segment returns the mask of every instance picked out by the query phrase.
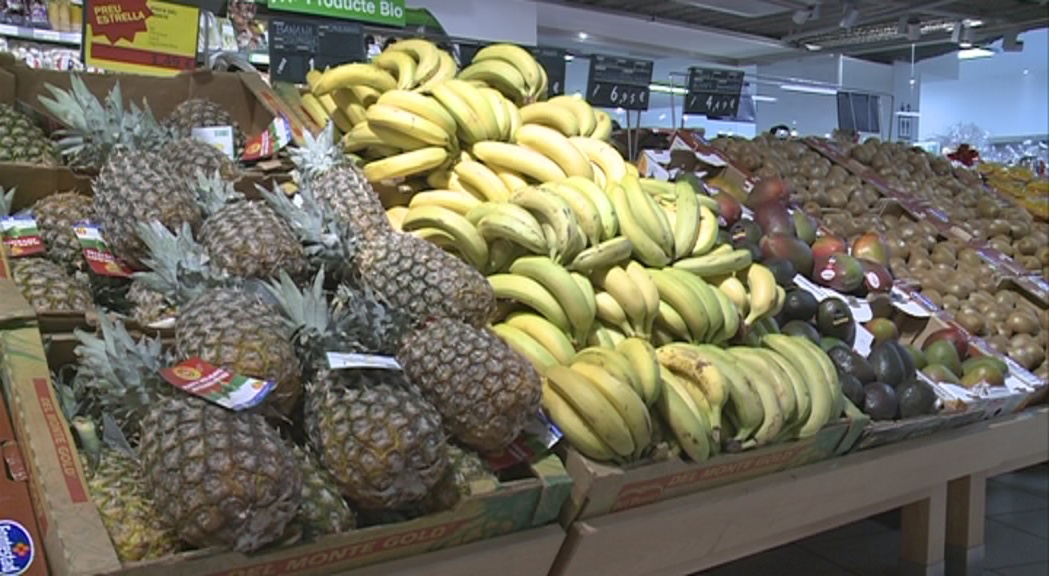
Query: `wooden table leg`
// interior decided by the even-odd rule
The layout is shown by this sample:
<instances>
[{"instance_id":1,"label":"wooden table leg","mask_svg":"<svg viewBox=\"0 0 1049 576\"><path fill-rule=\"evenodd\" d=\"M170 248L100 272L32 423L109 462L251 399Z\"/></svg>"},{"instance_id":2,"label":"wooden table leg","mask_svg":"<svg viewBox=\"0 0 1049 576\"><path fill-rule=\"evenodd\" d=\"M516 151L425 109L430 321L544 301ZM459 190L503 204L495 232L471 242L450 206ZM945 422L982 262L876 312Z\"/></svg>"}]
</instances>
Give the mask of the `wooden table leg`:
<instances>
[{"instance_id":1,"label":"wooden table leg","mask_svg":"<svg viewBox=\"0 0 1049 576\"><path fill-rule=\"evenodd\" d=\"M987 478L985 473L978 473L950 481L948 485L947 504L946 565L948 574L955 576L981 575L983 571L986 501L986 484Z\"/></svg>"},{"instance_id":2,"label":"wooden table leg","mask_svg":"<svg viewBox=\"0 0 1049 576\"><path fill-rule=\"evenodd\" d=\"M905 576L915 575L926 576L943 576L945 572L944 555L946 535L947 485L940 485L933 488L926 498L912 503L903 507L901 515L901 574Z\"/></svg>"}]
</instances>

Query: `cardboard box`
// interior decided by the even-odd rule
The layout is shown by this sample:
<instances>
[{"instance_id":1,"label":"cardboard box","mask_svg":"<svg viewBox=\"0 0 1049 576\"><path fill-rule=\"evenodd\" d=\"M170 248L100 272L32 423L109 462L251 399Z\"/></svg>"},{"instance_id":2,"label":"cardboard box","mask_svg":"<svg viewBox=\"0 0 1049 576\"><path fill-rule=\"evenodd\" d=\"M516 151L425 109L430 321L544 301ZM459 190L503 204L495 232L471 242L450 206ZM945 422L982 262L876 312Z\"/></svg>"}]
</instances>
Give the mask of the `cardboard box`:
<instances>
[{"instance_id":1,"label":"cardboard box","mask_svg":"<svg viewBox=\"0 0 1049 576\"><path fill-rule=\"evenodd\" d=\"M6 555L14 570L26 576L46 576L48 572L43 542L31 501L28 470L22 451L14 434L4 395L0 393L0 554Z\"/></svg>"},{"instance_id":2,"label":"cardboard box","mask_svg":"<svg viewBox=\"0 0 1049 576\"><path fill-rule=\"evenodd\" d=\"M735 454L721 454L699 464L677 459L660 462L640 462L625 468L594 462L569 447L565 455L565 465L574 481L571 498L566 502L561 515L561 524L566 527L577 521L651 504L664 500L820 461L849 451L868 420L843 420L825 427L812 437Z\"/></svg>"},{"instance_id":3,"label":"cardboard box","mask_svg":"<svg viewBox=\"0 0 1049 576\"><path fill-rule=\"evenodd\" d=\"M549 524L556 519L572 483L559 459L551 454L537 462L524 478L503 483L490 491L469 497L454 510L403 523L379 526L326 537L309 543L273 549L251 555L215 550L199 550L175 555L158 561L123 565L118 559L95 507L89 498L75 445L54 395L40 333L32 322L12 320L0 332L0 351L7 360L2 373L4 388L12 399L12 420L27 455L34 501L51 568L57 575L120 574L211 575L314 574L331 573L454 546Z\"/></svg>"}]
</instances>

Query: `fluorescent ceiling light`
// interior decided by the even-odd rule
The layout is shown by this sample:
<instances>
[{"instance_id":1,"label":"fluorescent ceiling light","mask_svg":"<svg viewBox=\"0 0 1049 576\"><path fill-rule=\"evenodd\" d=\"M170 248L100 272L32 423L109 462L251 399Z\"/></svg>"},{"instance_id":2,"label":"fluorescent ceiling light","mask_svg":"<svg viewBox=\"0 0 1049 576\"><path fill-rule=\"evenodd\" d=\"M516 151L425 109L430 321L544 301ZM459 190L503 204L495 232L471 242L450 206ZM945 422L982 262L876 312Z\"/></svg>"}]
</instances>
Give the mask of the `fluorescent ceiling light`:
<instances>
[{"instance_id":1,"label":"fluorescent ceiling light","mask_svg":"<svg viewBox=\"0 0 1049 576\"><path fill-rule=\"evenodd\" d=\"M822 50L822 46L814 44L808 43L807 43L803 45L806 50L811 51L818 51Z\"/></svg>"},{"instance_id":2,"label":"fluorescent ceiling light","mask_svg":"<svg viewBox=\"0 0 1049 576\"><path fill-rule=\"evenodd\" d=\"M980 19L970 19L965 21L965 24L970 27L979 27L983 25L984 21Z\"/></svg>"},{"instance_id":3,"label":"fluorescent ceiling light","mask_svg":"<svg viewBox=\"0 0 1049 576\"><path fill-rule=\"evenodd\" d=\"M759 95L755 95L752 99L756 102L777 102L778 98L771 96Z\"/></svg>"},{"instance_id":4,"label":"fluorescent ceiling light","mask_svg":"<svg viewBox=\"0 0 1049 576\"><path fill-rule=\"evenodd\" d=\"M669 85L653 83L649 85L649 89L654 92L668 93L672 94L676 94L683 95L688 93L687 89L683 87L673 87Z\"/></svg>"},{"instance_id":5,"label":"fluorescent ceiling light","mask_svg":"<svg viewBox=\"0 0 1049 576\"><path fill-rule=\"evenodd\" d=\"M815 94L826 95L836 95L839 91L835 88L794 84L784 84L779 87L785 91Z\"/></svg>"},{"instance_id":6,"label":"fluorescent ceiling light","mask_svg":"<svg viewBox=\"0 0 1049 576\"><path fill-rule=\"evenodd\" d=\"M976 59L990 57L994 55L994 51L984 48L970 48L958 51L958 58L961 60Z\"/></svg>"},{"instance_id":7,"label":"fluorescent ceiling light","mask_svg":"<svg viewBox=\"0 0 1049 576\"><path fill-rule=\"evenodd\" d=\"M574 55L570 54L566 54L564 55L564 59L566 62L570 62L574 60L575 59Z\"/></svg>"},{"instance_id":8,"label":"fluorescent ceiling light","mask_svg":"<svg viewBox=\"0 0 1049 576\"><path fill-rule=\"evenodd\" d=\"M896 116L907 117L920 117L920 112L914 111L896 111L895 114Z\"/></svg>"},{"instance_id":9,"label":"fluorescent ceiling light","mask_svg":"<svg viewBox=\"0 0 1049 576\"><path fill-rule=\"evenodd\" d=\"M577 37L581 40L587 40L589 37L588 33L584 32L579 32Z\"/></svg>"}]
</instances>

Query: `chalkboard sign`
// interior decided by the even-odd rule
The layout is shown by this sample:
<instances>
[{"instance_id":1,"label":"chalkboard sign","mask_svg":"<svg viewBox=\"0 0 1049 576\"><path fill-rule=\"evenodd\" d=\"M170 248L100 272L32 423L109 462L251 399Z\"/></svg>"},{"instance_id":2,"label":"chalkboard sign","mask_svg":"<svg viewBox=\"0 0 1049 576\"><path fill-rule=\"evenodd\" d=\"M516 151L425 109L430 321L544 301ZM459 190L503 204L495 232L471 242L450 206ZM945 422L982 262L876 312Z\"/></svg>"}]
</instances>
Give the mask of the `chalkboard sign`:
<instances>
[{"instance_id":1,"label":"chalkboard sign","mask_svg":"<svg viewBox=\"0 0 1049 576\"><path fill-rule=\"evenodd\" d=\"M684 113L717 117L735 117L739 109L743 85L744 72L732 70L702 68L694 67L689 69L688 88L684 108Z\"/></svg>"},{"instance_id":2,"label":"chalkboard sign","mask_svg":"<svg viewBox=\"0 0 1049 576\"><path fill-rule=\"evenodd\" d=\"M565 92L566 70L566 51L556 48L536 47L529 49L540 65L545 69L547 76L547 97L551 97L564 94Z\"/></svg>"},{"instance_id":3,"label":"chalkboard sign","mask_svg":"<svg viewBox=\"0 0 1049 576\"><path fill-rule=\"evenodd\" d=\"M303 18L282 17L270 19L269 38L270 73L272 80L295 83L305 83L307 72L312 69L322 70L328 67L350 62L364 61L364 45L361 25L355 23Z\"/></svg>"},{"instance_id":4,"label":"chalkboard sign","mask_svg":"<svg viewBox=\"0 0 1049 576\"><path fill-rule=\"evenodd\" d=\"M653 62L649 61L602 55L591 55L587 88L586 99L593 107L614 108L621 108L628 110L646 111L649 107L650 86L653 72Z\"/></svg>"}]
</instances>

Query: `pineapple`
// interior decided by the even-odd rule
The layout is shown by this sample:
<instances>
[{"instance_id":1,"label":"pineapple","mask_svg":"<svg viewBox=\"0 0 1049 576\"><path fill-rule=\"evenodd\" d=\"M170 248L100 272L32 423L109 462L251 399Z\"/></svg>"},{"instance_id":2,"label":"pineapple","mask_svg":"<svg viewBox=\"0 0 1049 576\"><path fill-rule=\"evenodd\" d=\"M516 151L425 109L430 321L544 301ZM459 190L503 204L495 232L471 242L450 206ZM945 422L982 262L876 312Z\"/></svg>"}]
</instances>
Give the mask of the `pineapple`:
<instances>
[{"instance_id":1,"label":"pineapple","mask_svg":"<svg viewBox=\"0 0 1049 576\"><path fill-rule=\"evenodd\" d=\"M59 311L83 311L95 308L90 289L86 283L66 273L64 269L47 259L39 257L10 258L9 263L13 279L27 301L40 313Z\"/></svg>"},{"instance_id":2,"label":"pineapple","mask_svg":"<svg viewBox=\"0 0 1049 576\"><path fill-rule=\"evenodd\" d=\"M0 103L0 162L22 162L47 166L57 165L57 158L51 142L41 129L37 126L27 117L19 112L11 105Z\"/></svg>"},{"instance_id":3,"label":"pineapple","mask_svg":"<svg viewBox=\"0 0 1049 576\"><path fill-rule=\"evenodd\" d=\"M302 476L298 464L279 435L260 414L231 411L181 391L161 381L158 370L172 361L161 352L160 340L134 341L120 323L113 324L101 317L102 339L78 331L78 378L84 383L93 401L106 413L112 414L128 437L138 438L137 447L148 489L160 520L188 544L197 547L223 546L247 553L281 539L300 506Z\"/></svg>"},{"instance_id":4,"label":"pineapple","mask_svg":"<svg viewBox=\"0 0 1049 576\"><path fill-rule=\"evenodd\" d=\"M172 172L185 181L190 182L195 182L199 174L210 175L217 172L223 180L234 181L239 177L239 168L227 155L213 146L203 142L189 138L180 138L170 142L164 147L163 154Z\"/></svg>"},{"instance_id":5,"label":"pineapple","mask_svg":"<svg viewBox=\"0 0 1049 576\"><path fill-rule=\"evenodd\" d=\"M196 175L198 198L206 216L200 235L200 243L207 251L214 265L235 276L247 278L273 278L282 269L294 277L304 277L308 267L305 251L288 225L262 200L249 201L215 173L210 177Z\"/></svg>"},{"instance_id":6,"label":"pineapple","mask_svg":"<svg viewBox=\"0 0 1049 576\"><path fill-rule=\"evenodd\" d=\"M393 231L380 200L361 170L349 162L334 141L332 126L330 122L323 132L315 139L309 133L305 134L306 147L291 150L292 161L296 164L301 182L309 188L314 198L337 219L350 227L359 237L367 239L384 237Z\"/></svg>"},{"instance_id":7,"label":"pineapple","mask_svg":"<svg viewBox=\"0 0 1049 576\"><path fill-rule=\"evenodd\" d=\"M505 448L520 434L528 420L535 416L540 406L541 394L540 377L531 363L514 351L492 332L449 319L437 319L414 331L404 339L397 356L408 378L417 384L425 395L440 411L446 429L462 443L481 452L493 452Z\"/></svg>"},{"instance_id":8,"label":"pineapple","mask_svg":"<svg viewBox=\"0 0 1049 576\"><path fill-rule=\"evenodd\" d=\"M92 198L75 192L66 192L44 197L33 204L31 209L47 251L47 257L71 273L85 270L86 264L79 241L73 230L73 225L82 220L95 220L95 213Z\"/></svg>"},{"instance_id":9,"label":"pineapple","mask_svg":"<svg viewBox=\"0 0 1049 576\"><path fill-rule=\"evenodd\" d=\"M453 509L463 499L474 493L474 487L480 484L486 484L493 489L499 485L498 478L490 471L484 462L477 454L454 445L448 445L449 466L443 478L420 504L421 513L430 514Z\"/></svg>"},{"instance_id":10,"label":"pineapple","mask_svg":"<svg viewBox=\"0 0 1049 576\"><path fill-rule=\"evenodd\" d=\"M303 476L301 502L296 521L303 528L303 536L308 540L325 535L339 533L354 529L356 525L356 516L341 495L338 486L329 473L325 470L310 449L292 445L291 449L297 460Z\"/></svg>"},{"instance_id":11,"label":"pineapple","mask_svg":"<svg viewBox=\"0 0 1049 576\"><path fill-rule=\"evenodd\" d=\"M164 121L164 125L178 138L190 138L194 128L230 126L233 131L235 149L237 158L242 157L246 143L246 136L230 114L216 103L203 99L190 99L179 104Z\"/></svg>"},{"instance_id":12,"label":"pineapple","mask_svg":"<svg viewBox=\"0 0 1049 576\"><path fill-rule=\"evenodd\" d=\"M178 308L161 292L150 288L145 281L132 281L126 296L128 303L131 308L131 317L141 326L149 326L175 317Z\"/></svg>"}]
</instances>

